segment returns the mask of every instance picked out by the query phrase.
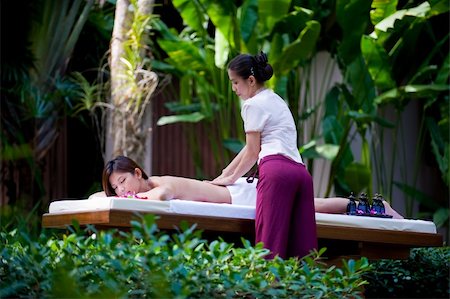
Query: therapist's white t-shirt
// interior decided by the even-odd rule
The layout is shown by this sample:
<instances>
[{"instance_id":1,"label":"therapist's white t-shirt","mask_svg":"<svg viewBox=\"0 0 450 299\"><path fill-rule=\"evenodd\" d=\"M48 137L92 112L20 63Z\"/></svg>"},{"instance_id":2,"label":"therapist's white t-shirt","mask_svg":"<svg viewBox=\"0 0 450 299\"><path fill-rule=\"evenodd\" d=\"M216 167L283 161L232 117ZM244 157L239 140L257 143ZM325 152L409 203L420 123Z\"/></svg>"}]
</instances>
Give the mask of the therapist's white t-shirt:
<instances>
[{"instance_id":1,"label":"therapist's white t-shirt","mask_svg":"<svg viewBox=\"0 0 450 299\"><path fill-rule=\"evenodd\" d=\"M292 114L284 100L271 90L265 89L254 96L244 101L241 110L242 118L244 122L244 128L245 132L261 132L261 150L258 157L258 162L267 155L280 154L284 155L299 163L303 163L297 147L297 133L295 123Z\"/></svg>"}]
</instances>

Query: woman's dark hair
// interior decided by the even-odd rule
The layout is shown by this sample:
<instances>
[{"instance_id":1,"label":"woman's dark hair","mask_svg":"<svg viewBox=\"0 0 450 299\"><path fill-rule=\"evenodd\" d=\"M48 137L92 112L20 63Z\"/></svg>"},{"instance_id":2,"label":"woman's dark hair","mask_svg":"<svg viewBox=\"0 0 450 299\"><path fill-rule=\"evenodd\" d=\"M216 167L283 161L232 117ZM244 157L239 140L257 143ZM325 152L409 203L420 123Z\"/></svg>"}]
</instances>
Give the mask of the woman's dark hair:
<instances>
[{"instance_id":1,"label":"woman's dark hair","mask_svg":"<svg viewBox=\"0 0 450 299\"><path fill-rule=\"evenodd\" d=\"M109 181L111 174L115 171L123 173L130 173L134 174L136 168L140 169L142 173L142 177L145 179L148 179L148 175L145 172L136 162L129 158L124 156L117 156L116 158L107 162L103 170L102 179L102 186L107 196L111 196L116 195L115 191L112 187Z\"/></svg>"},{"instance_id":2,"label":"woman's dark hair","mask_svg":"<svg viewBox=\"0 0 450 299\"><path fill-rule=\"evenodd\" d=\"M262 83L270 79L273 74L273 70L272 66L268 63L268 59L266 54L261 51L261 53L254 56L247 54L241 54L232 59L228 65L228 69L234 71L240 78L247 79L250 75L254 76L258 83Z\"/></svg>"}]
</instances>

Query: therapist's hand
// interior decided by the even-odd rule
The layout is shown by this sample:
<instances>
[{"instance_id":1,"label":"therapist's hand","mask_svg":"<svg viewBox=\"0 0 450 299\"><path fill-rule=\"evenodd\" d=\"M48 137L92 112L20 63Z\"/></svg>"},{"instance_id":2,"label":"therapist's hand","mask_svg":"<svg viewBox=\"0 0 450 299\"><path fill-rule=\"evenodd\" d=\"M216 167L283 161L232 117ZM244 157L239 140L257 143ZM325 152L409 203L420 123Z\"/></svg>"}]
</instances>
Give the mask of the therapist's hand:
<instances>
[{"instance_id":1,"label":"therapist's hand","mask_svg":"<svg viewBox=\"0 0 450 299\"><path fill-rule=\"evenodd\" d=\"M225 186L229 185L234 184L237 179L232 176L220 176L215 179L211 181L206 181L209 183L216 185Z\"/></svg>"}]
</instances>

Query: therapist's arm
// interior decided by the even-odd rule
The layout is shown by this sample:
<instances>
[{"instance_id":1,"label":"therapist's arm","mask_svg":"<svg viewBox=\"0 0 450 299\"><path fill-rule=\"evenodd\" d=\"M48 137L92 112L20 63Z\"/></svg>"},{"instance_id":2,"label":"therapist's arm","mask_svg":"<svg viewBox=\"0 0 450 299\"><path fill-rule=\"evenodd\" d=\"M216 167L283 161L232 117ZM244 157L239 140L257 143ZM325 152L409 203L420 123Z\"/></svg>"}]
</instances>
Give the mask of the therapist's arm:
<instances>
[{"instance_id":1,"label":"therapist's arm","mask_svg":"<svg viewBox=\"0 0 450 299\"><path fill-rule=\"evenodd\" d=\"M229 164L224 170L223 168L222 174L218 177L223 177L231 175L236 169L236 168L240 163L244 155L246 150L246 146L244 146L241 150Z\"/></svg>"},{"instance_id":2,"label":"therapist's arm","mask_svg":"<svg viewBox=\"0 0 450 299\"><path fill-rule=\"evenodd\" d=\"M261 146L261 132L246 132L246 145L236 157L224 171L222 175L210 182L213 184L220 185L229 185L234 183L237 179L241 177L249 171L257 161Z\"/></svg>"}]
</instances>

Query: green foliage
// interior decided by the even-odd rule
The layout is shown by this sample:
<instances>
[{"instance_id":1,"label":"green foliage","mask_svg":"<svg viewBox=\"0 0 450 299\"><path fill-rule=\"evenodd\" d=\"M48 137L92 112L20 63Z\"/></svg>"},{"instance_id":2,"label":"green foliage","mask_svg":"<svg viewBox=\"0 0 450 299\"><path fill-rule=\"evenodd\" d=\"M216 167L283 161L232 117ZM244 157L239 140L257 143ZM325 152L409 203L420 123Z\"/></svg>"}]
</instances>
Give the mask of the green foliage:
<instances>
[{"instance_id":1,"label":"green foliage","mask_svg":"<svg viewBox=\"0 0 450 299\"><path fill-rule=\"evenodd\" d=\"M35 240L28 239L26 231L16 229L1 232L0 273L0 297L31 297L48 298L52 297L89 298L109 297L130 298L292 298L340 298L344 297L361 298L365 281L360 277L370 269L366 259L345 262L343 268L327 267L320 262L320 255L324 252L314 253L301 260L294 259L284 260L278 258L266 261L263 257L267 252L261 245L251 246L249 241L243 240L243 246L238 248L221 240L209 242L201 239L201 233L193 227L186 228L172 235L159 232L155 223L154 216L148 215L140 221L133 222L131 232L105 231L98 231L93 227L89 227L85 230L80 230L76 224L70 234L50 235L50 231L45 231Z\"/></svg>"},{"instance_id":2,"label":"green foliage","mask_svg":"<svg viewBox=\"0 0 450 299\"><path fill-rule=\"evenodd\" d=\"M274 69L274 76L267 84L284 98L293 112L299 133L299 140L308 140L307 144L299 144L301 153L310 170L314 171L314 162L324 158L331 163L329 172L311 173L325 185L318 189L326 191L320 196L341 195L363 191L373 194L372 188L383 194L388 201L392 201L394 189L400 186L406 201L406 216L412 217L414 201L421 196L419 188L419 176L424 155L433 155L446 186L449 180L448 109L449 73L448 32L441 30L442 24L448 21L449 4L446 0L423 1L308 1L219 1L204 0L190 1L181 0L173 2L186 27L179 33L168 29L162 24L156 26L159 36L158 43L168 58L156 64L164 71L170 71L180 78L180 95L178 103L189 108L185 110L171 110L175 115L161 119L160 124L179 122L214 122L208 128L217 139L211 137L211 147L215 149L216 164L220 170L229 158L227 150L223 156L219 155L218 144L222 144L227 149L231 139L244 141L238 116L239 103L231 93L224 69L227 61L238 53L254 53L265 50ZM402 125L402 113L412 101L418 101L420 113L419 130L413 161L408 159L410 150L400 134L407 131ZM323 50L329 52L332 58L321 62L326 64L323 77L317 78L314 55ZM440 225L448 222L445 212L449 204L439 202L431 215ZM333 84L331 77L338 66L344 81ZM394 122L385 119L385 112L393 107L397 114ZM360 153L349 145L362 143ZM391 144L386 144L386 136L392 133L393 137ZM431 138L431 153L425 152ZM437 201L427 194L426 202ZM412 193L404 190L418 190Z\"/></svg>"},{"instance_id":3,"label":"green foliage","mask_svg":"<svg viewBox=\"0 0 450 299\"><path fill-rule=\"evenodd\" d=\"M391 199L394 187L399 187L406 197L406 216L412 216L413 201L417 201L426 206L434 206L434 217L441 226L449 219L442 212L448 209L448 203L441 202L423 194L418 188L418 179L423 163L423 155L433 155L441 172L444 184L448 187L448 150L449 146L448 125L448 113L436 113L436 111L448 111L448 91L450 91L448 65L449 58L448 49L449 32L440 31L440 22L448 22L448 12L450 7L447 1L438 0L409 3L397 8L397 1L392 2L374 1L372 5L371 19L374 31L361 39L361 52L377 93L373 103L381 111L387 106L395 109L397 121L394 128L392 149L393 157L388 162L379 151L374 150L374 158L377 164L373 171L380 181L385 181L379 189L383 189L386 197ZM404 152L407 145L402 142L403 137L398 133L403 129L401 120L403 112L412 101L417 101L421 114L418 124L419 133L417 138L413 161L406 158ZM382 137L386 128L380 127L374 146L379 142L384 146ZM394 169L400 169L401 178L394 179ZM427 149L430 138L432 146L431 154ZM440 118L445 125L440 127L436 124ZM421 51L410 51L413 47ZM448 197L448 191L443 197Z\"/></svg>"},{"instance_id":4,"label":"green foliage","mask_svg":"<svg viewBox=\"0 0 450 299\"><path fill-rule=\"evenodd\" d=\"M20 53L7 52L8 56L2 57L5 62L13 59L22 60L17 70L9 67L2 70L1 97L1 128L0 141L2 153L1 157L2 181L8 188L8 198L11 202L26 200L29 207L33 206L40 200L45 199L45 189L43 175L44 159L53 147L58 137L62 118L66 117L73 104L70 96L73 85L64 76L73 51L94 2L93 0L57 1L40 0L27 3L21 1L17 6L13 6L9 3L5 3L4 10L18 19L24 13L28 13L25 31L17 37L8 36L8 40L1 40L5 44L11 44L18 40L26 46L26 53ZM18 24L12 23L10 28L15 28Z\"/></svg>"},{"instance_id":5,"label":"green foliage","mask_svg":"<svg viewBox=\"0 0 450 299\"><path fill-rule=\"evenodd\" d=\"M220 146L229 143L231 139L245 140L242 130L242 122L239 116L240 103L231 90L225 64L238 53L256 53L262 50L266 51L274 69L274 78L267 83L284 97L296 102L297 96L287 93L288 78L289 73L305 63L314 53L322 25L313 18L313 12L296 5L292 7L291 2L286 0L250 1L243 2L202 0L194 1L177 0L172 2L180 14L186 27L180 32L174 32L160 22L153 26L159 36L157 42L166 55L164 62L158 61L152 66L162 71L170 71L180 78L180 95L177 103L191 108L196 107L195 111L171 111L176 114L161 118L158 124L163 125L178 122L206 122L214 125L206 125L210 138L210 144L215 158L217 173L229 162L231 154L226 145L223 150ZM189 140L194 157L199 155L194 139ZM196 167L201 176L202 165L197 163Z\"/></svg>"},{"instance_id":6,"label":"green foliage","mask_svg":"<svg viewBox=\"0 0 450 299\"><path fill-rule=\"evenodd\" d=\"M450 256L450 247L444 247L442 248L421 248L413 249L409 260L382 260L370 263L373 268L370 272L366 272L364 276L368 283L365 288L365 294L367 298L448 298L450 294L449 282Z\"/></svg>"}]
</instances>

